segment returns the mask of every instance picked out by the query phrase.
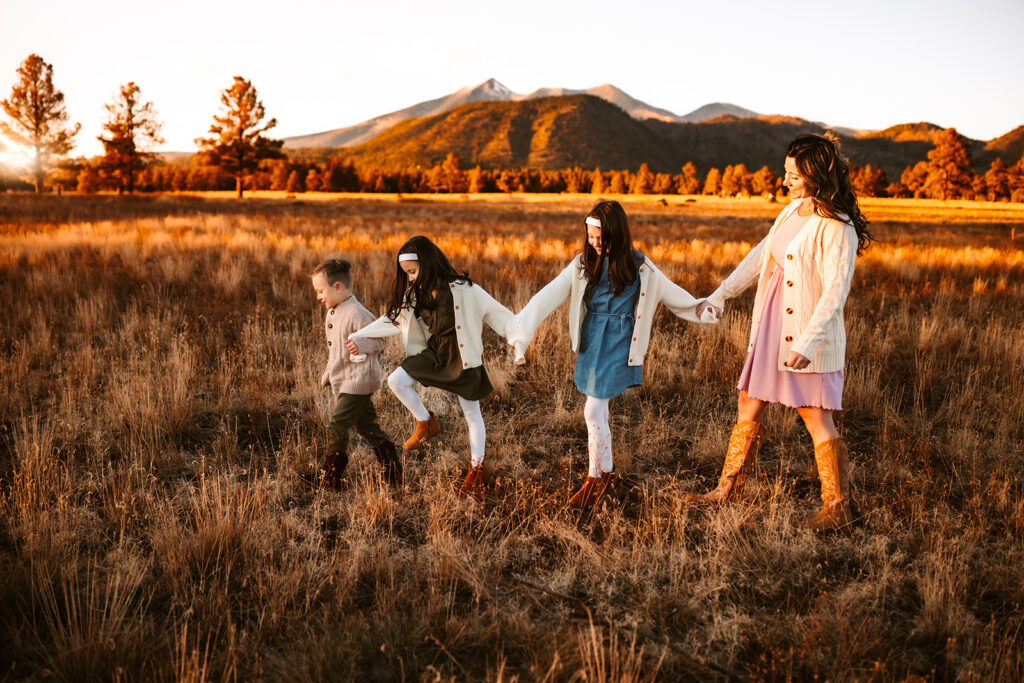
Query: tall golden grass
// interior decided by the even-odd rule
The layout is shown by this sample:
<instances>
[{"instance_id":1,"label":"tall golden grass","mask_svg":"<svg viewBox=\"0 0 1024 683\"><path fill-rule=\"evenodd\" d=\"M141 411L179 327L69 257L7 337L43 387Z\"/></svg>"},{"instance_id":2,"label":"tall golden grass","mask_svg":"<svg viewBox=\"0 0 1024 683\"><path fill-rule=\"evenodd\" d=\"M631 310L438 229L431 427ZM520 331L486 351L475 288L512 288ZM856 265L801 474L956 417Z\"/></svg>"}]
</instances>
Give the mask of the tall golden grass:
<instances>
[{"instance_id":1,"label":"tall golden grass","mask_svg":"<svg viewBox=\"0 0 1024 683\"><path fill-rule=\"evenodd\" d=\"M863 519L850 534L818 538L792 525L819 504L811 445L794 412L770 408L755 494L748 502L707 512L683 507L682 493L708 488L717 476L734 415L735 384L744 358L752 292L733 303L720 326L697 328L660 313L643 384L611 403L619 490L594 516L579 518L563 505L586 472L586 437L562 309L541 330L526 367L515 370L499 338L487 336L487 365L497 391L483 404L494 485L484 506L454 495L469 454L464 424L452 396L427 389L424 400L442 418L442 438L423 458L405 457L405 483L395 491L380 484L372 453L357 437L342 492L311 489L302 477L324 446L329 398L316 387L326 354L308 271L323 257L343 254L354 262L357 295L372 310L381 311L398 246L412 234L427 234L494 296L516 310L569 260L581 240L579 219L592 197L477 201L350 198L330 201L0 197L0 377L0 560L0 674L7 678L209 680L435 680L868 679L1019 680L1024 678L1024 476L1024 260L1012 221L957 220L964 210L929 207L917 222L910 204L878 205L875 244L859 261L847 311L849 346L845 406L836 422L850 443L855 497ZM627 205L637 242L667 274L695 294L709 293L769 226L761 207L745 217L683 204L638 201ZM375 398L385 432L404 440L411 418L383 389ZM387 371L402 360L397 341L381 357Z\"/></svg>"}]
</instances>

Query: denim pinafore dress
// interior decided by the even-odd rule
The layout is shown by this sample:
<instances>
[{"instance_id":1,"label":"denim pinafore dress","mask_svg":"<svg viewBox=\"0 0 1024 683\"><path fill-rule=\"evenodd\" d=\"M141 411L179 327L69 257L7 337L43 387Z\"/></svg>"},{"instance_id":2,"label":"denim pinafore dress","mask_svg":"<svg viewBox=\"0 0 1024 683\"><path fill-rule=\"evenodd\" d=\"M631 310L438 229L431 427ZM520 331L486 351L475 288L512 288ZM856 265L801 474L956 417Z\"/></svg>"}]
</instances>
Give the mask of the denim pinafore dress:
<instances>
[{"instance_id":1,"label":"denim pinafore dress","mask_svg":"<svg viewBox=\"0 0 1024 683\"><path fill-rule=\"evenodd\" d=\"M606 258L602 264L598 283L584 300L585 310L581 331L580 344L575 370L575 385L581 393L596 398L612 398L618 396L627 388L642 385L642 367L628 365L629 353L635 322L635 314L640 288L639 276L618 295L614 294L608 278L608 262ZM637 251L633 253L639 267L645 258Z\"/></svg>"}]
</instances>

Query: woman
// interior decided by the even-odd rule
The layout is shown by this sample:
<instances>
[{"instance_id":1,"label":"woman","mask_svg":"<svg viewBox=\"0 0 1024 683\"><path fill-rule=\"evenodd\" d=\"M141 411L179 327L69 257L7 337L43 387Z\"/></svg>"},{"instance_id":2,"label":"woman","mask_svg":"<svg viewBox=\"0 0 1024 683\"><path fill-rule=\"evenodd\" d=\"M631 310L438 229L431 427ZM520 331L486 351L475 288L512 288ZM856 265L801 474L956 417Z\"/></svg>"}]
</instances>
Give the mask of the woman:
<instances>
[{"instance_id":1,"label":"woman","mask_svg":"<svg viewBox=\"0 0 1024 683\"><path fill-rule=\"evenodd\" d=\"M783 210L764 239L750 252L707 301L721 311L726 300L739 295L757 280L748 355L739 382L738 414L717 488L704 495L687 495L688 502L709 503L727 502L741 496L747 474L753 469L763 435L762 414L768 402L795 407L812 437L822 491L823 509L801 525L818 531L839 528L852 522L847 445L836 431L831 412L841 409L846 339L843 310L851 283L856 256L872 239L852 188L848 163L839 153L838 139L829 133L825 136L808 134L796 137L787 150L784 185L789 188L792 203Z\"/></svg>"}]
</instances>

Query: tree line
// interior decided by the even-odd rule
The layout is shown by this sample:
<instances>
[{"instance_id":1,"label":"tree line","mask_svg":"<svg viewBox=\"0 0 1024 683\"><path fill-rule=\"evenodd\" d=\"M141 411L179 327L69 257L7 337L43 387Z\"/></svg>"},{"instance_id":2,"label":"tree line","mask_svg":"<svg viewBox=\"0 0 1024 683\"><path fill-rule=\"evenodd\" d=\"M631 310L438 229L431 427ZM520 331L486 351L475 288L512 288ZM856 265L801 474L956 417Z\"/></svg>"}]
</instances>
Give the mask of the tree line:
<instances>
[{"instance_id":1,"label":"tree line","mask_svg":"<svg viewBox=\"0 0 1024 683\"><path fill-rule=\"evenodd\" d=\"M46 185L87 193L99 191L138 192L234 190L240 198L245 189L308 192L453 193L506 192L711 195L724 197L777 196L782 190L782 181L768 165L752 172L743 164L709 168L702 177L693 163L683 165L678 174L655 173L644 163L635 171L570 168L558 170L465 168L455 153L429 168L386 169L359 168L341 155L312 160L284 154L283 142L265 135L278 123L267 115L254 84L238 75L221 94L220 107L206 136L194 139L199 151L186 164L165 163L152 149L164 142L154 103L145 101L134 81L123 85L107 107L107 118L98 137L105 153L93 159L67 159L81 124L71 124L62 93L53 85L53 67L34 53L17 68L18 79L0 106L11 122L0 122L0 133L32 155L28 175L37 193ZM906 197L1024 202L1024 154L1012 167L997 158L985 174L974 173L966 142L953 127L939 132L927 159L905 169L898 181L890 182L882 168L851 165L851 180L860 197ZM0 177L0 185L15 183Z\"/></svg>"}]
</instances>

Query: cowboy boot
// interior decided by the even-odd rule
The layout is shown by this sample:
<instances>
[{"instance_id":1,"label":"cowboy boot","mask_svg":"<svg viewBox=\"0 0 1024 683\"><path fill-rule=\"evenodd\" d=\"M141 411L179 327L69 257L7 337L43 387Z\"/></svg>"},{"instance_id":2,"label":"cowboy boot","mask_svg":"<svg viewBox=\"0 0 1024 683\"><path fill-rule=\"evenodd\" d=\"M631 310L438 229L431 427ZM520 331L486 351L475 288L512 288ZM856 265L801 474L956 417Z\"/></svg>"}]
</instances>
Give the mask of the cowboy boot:
<instances>
[{"instance_id":1,"label":"cowboy boot","mask_svg":"<svg viewBox=\"0 0 1024 683\"><path fill-rule=\"evenodd\" d=\"M320 481L323 486L335 489L340 488L341 480L341 475L347 466L348 462L348 456L346 452L335 451L327 454L325 459L323 472Z\"/></svg>"},{"instance_id":2,"label":"cowboy boot","mask_svg":"<svg viewBox=\"0 0 1024 683\"><path fill-rule=\"evenodd\" d=\"M427 421L417 421L415 430L411 437L406 441L403 447L406 451L418 450L423 447L428 439L438 434L440 430L436 416L431 412Z\"/></svg>"},{"instance_id":3,"label":"cowboy boot","mask_svg":"<svg viewBox=\"0 0 1024 683\"><path fill-rule=\"evenodd\" d=\"M485 465L482 464L476 467L472 466L468 468L467 475L458 493L462 497L473 495L478 497L482 497L486 486L488 477Z\"/></svg>"},{"instance_id":4,"label":"cowboy boot","mask_svg":"<svg viewBox=\"0 0 1024 683\"><path fill-rule=\"evenodd\" d=\"M401 482L402 476L402 466L397 454L395 445L389 441L385 441L373 447L376 456L382 467L382 474L386 482L392 486L396 486Z\"/></svg>"},{"instance_id":5,"label":"cowboy boot","mask_svg":"<svg viewBox=\"0 0 1024 683\"><path fill-rule=\"evenodd\" d=\"M592 477L588 476L583 485L568 501L568 506L583 509L589 508L602 486L602 477Z\"/></svg>"},{"instance_id":6,"label":"cowboy boot","mask_svg":"<svg viewBox=\"0 0 1024 683\"><path fill-rule=\"evenodd\" d=\"M815 445L815 458L821 485L822 509L811 518L800 523L800 527L818 531L823 531L839 529L852 523L853 519L849 486L848 446L843 438L835 438Z\"/></svg>"},{"instance_id":7,"label":"cowboy boot","mask_svg":"<svg viewBox=\"0 0 1024 683\"><path fill-rule=\"evenodd\" d=\"M747 476L754 468L759 447L763 439L764 429L760 423L751 421L740 421L733 428L722 471L717 487L706 494L686 494L685 503L696 504L707 504L728 502L739 499L742 495Z\"/></svg>"},{"instance_id":8,"label":"cowboy boot","mask_svg":"<svg viewBox=\"0 0 1024 683\"><path fill-rule=\"evenodd\" d=\"M603 472L600 477L590 477L588 476L584 484L569 500L569 506L581 509L585 509L597 506L600 502L605 494L612 486L617 478L617 474L614 471L610 472Z\"/></svg>"}]
</instances>

